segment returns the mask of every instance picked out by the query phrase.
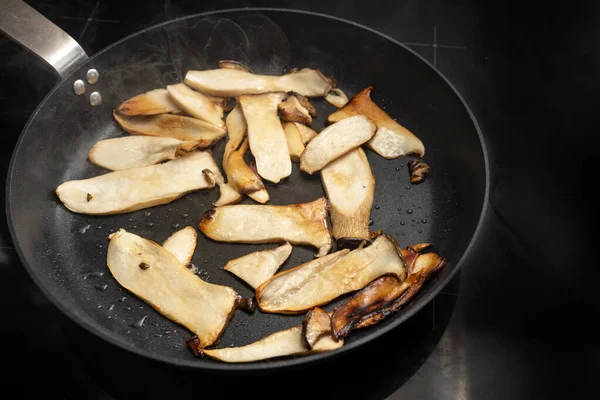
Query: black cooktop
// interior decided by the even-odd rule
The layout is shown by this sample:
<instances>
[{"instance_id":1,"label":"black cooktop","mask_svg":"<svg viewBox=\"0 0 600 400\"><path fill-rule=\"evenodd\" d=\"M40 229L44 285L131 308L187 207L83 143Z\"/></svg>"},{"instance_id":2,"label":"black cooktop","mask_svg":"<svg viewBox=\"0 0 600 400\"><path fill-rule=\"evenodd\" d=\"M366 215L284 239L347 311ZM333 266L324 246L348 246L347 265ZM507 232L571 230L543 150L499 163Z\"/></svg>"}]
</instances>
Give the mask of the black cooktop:
<instances>
[{"instance_id":1,"label":"black cooktop","mask_svg":"<svg viewBox=\"0 0 600 400\"><path fill-rule=\"evenodd\" d=\"M27 2L75 38L90 55L142 28L177 17L217 9L266 6L309 10L342 17L374 28L410 46L444 74L464 96L480 125L488 147L493 177L490 211L474 252L451 282L431 303L395 330L360 349L328 363L290 372L248 376L193 374L141 360L99 342L62 315L34 285L17 257L4 219L0 220L0 302L4 305L0 335L5 368L3 389L17 388L17 398L108 399L194 395L209 398L238 398L249 395L271 398L300 398L405 399L491 399L576 398L590 391L600 368L598 331L594 323L600 313L594 288L598 280L597 253L590 237L596 213L592 208L593 168L596 150L591 144L591 135L596 133L595 96L600 90L599 6L571 1L557 9L528 10L513 2L443 1L439 0L347 2L308 1L111 1L77 0ZM51 70L5 37L0 36L0 171L5 178L13 147L30 114L57 81Z\"/></svg>"}]
</instances>

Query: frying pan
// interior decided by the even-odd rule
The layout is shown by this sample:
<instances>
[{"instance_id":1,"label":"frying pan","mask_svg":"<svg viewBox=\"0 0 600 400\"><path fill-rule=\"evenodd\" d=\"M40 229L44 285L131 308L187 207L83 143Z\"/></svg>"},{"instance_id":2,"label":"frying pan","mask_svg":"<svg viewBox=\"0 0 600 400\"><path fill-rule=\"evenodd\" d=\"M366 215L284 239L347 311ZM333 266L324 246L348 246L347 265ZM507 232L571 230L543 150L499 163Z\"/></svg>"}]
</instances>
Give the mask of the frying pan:
<instances>
[{"instance_id":1,"label":"frying pan","mask_svg":"<svg viewBox=\"0 0 600 400\"><path fill-rule=\"evenodd\" d=\"M203 370L253 371L298 366L334 358L391 331L422 308L448 283L474 246L481 227L488 199L489 173L485 144L474 117L456 89L433 66L406 46L369 28L334 17L310 12L268 8L227 10L194 15L153 26L128 37L88 58L78 44L23 2L10 0L0 19L0 29L51 63L62 78L30 117L14 149L7 180L6 214L11 234L20 259L37 285L56 306L75 322L107 342L138 355L174 365ZM327 353L244 364L225 364L209 359L195 358L184 343L192 333L161 316L154 309L119 286L105 264L109 233L122 228L159 243L184 225L196 226L218 195L218 189L193 192L169 204L121 215L95 217L68 212L55 195L56 186L68 180L87 178L108 172L85 159L90 148L99 140L124 134L110 116L114 107L127 98L146 91L182 81L188 69L212 69L220 59L234 59L250 66L256 73L279 74L292 67L312 67L336 78L340 86L350 97L367 86L373 86L373 100L420 137L427 151L423 159L432 167L429 177L419 185L410 185L407 163L412 157L385 160L370 150L365 150L377 182L371 226L394 236L402 246L429 241L449 265L428 280L416 297L400 311L376 325L352 332L341 349ZM238 279L222 269L230 259L275 245L243 245L212 242L200 234L193 261L202 280L231 286L242 295L251 296L253 292ZM276 331L300 324L302 317L237 311L223 334L219 347L251 343ZM272 204L304 203L325 195L318 177L301 173L295 163L291 177L279 184L268 186ZM312 259L315 250L295 245L291 256L281 269L286 269ZM99 72L99 82L86 85L86 94L77 96L72 85L92 68ZM326 117L334 108L321 100L315 101L319 114L313 128L320 130ZM94 107L90 105L90 92L99 92L103 101ZM213 148L219 166L224 142ZM331 311L343 298L325 307Z\"/></svg>"}]
</instances>

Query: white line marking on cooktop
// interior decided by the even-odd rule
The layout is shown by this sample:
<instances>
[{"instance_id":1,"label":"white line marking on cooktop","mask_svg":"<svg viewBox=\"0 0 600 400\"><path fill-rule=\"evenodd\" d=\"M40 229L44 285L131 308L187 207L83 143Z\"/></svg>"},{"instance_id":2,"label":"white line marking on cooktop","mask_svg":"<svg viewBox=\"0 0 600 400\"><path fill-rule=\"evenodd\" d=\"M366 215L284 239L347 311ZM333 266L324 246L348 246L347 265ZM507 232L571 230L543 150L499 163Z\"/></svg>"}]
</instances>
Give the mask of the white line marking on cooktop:
<instances>
[{"instance_id":1,"label":"white line marking on cooktop","mask_svg":"<svg viewBox=\"0 0 600 400\"><path fill-rule=\"evenodd\" d=\"M429 47L433 48L433 65L437 67L437 49L440 48L455 49L462 50L466 50L468 47L457 45L453 45L437 44L437 25L433 25L433 43L411 42L403 42L404 45L415 47Z\"/></svg>"},{"instance_id":2,"label":"white line marking on cooktop","mask_svg":"<svg viewBox=\"0 0 600 400\"><path fill-rule=\"evenodd\" d=\"M96 2L95 6L90 15L90 17L88 17L79 37L79 42L81 42L81 40L87 30L90 23L93 19L94 16L100 4L100 2Z\"/></svg>"}]
</instances>

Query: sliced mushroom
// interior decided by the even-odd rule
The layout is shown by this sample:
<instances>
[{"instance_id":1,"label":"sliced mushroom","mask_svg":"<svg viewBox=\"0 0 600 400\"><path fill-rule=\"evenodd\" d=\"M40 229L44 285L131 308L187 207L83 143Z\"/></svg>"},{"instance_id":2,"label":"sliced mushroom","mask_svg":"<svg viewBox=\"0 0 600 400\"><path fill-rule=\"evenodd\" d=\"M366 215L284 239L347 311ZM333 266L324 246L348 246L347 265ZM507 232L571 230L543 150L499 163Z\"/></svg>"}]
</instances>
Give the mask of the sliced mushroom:
<instances>
[{"instance_id":1,"label":"sliced mushroom","mask_svg":"<svg viewBox=\"0 0 600 400\"><path fill-rule=\"evenodd\" d=\"M56 192L59 198L69 210L77 213L106 215L124 213L168 203L193 190L210 188L214 186L201 171L208 169L220 174L217 165L209 152L193 152L166 163L111 172L88 179L68 181L57 187Z\"/></svg>"},{"instance_id":2,"label":"sliced mushroom","mask_svg":"<svg viewBox=\"0 0 600 400\"><path fill-rule=\"evenodd\" d=\"M130 116L147 115L151 115L167 113L174 113L179 114L183 112L173 100L166 89L156 89L133 97L120 104L117 110L120 114Z\"/></svg>"},{"instance_id":3,"label":"sliced mushroom","mask_svg":"<svg viewBox=\"0 0 600 400\"><path fill-rule=\"evenodd\" d=\"M298 98L292 95L278 105L278 113L280 118L284 121L301 123L310 126L312 123L312 118L308 110L300 104Z\"/></svg>"},{"instance_id":4,"label":"sliced mushroom","mask_svg":"<svg viewBox=\"0 0 600 400\"><path fill-rule=\"evenodd\" d=\"M298 130L300 134L303 144L306 145L315 137L319 134L316 131L309 127L303 124L298 123L294 123Z\"/></svg>"},{"instance_id":5,"label":"sliced mushroom","mask_svg":"<svg viewBox=\"0 0 600 400\"><path fill-rule=\"evenodd\" d=\"M359 244L363 241L370 239L369 225L371 208L373 203L375 187L375 179L373 175L367 158L363 150L359 147L349 152L325 166L321 172L321 179L330 204L330 210L333 236L337 239L338 244Z\"/></svg>"},{"instance_id":6,"label":"sliced mushroom","mask_svg":"<svg viewBox=\"0 0 600 400\"><path fill-rule=\"evenodd\" d=\"M292 170L292 166L287 144L286 137L277 113L278 104L285 98L286 94L280 92L255 95L243 95L238 98L247 124L247 132L250 149L256 161L257 171L261 177L271 182L276 183L290 175Z\"/></svg>"},{"instance_id":7,"label":"sliced mushroom","mask_svg":"<svg viewBox=\"0 0 600 400\"><path fill-rule=\"evenodd\" d=\"M240 193L231 185L225 182L221 174L215 174L211 169L206 169L202 171L205 176L215 184L219 186L220 196L218 200L212 203L216 207L238 203L242 197Z\"/></svg>"},{"instance_id":8,"label":"sliced mushroom","mask_svg":"<svg viewBox=\"0 0 600 400\"><path fill-rule=\"evenodd\" d=\"M418 160L414 160L409 161L407 165L408 165L410 173L410 182L414 184L419 183L425 180L426 176L430 173L430 166L424 162Z\"/></svg>"},{"instance_id":9,"label":"sliced mushroom","mask_svg":"<svg viewBox=\"0 0 600 400\"><path fill-rule=\"evenodd\" d=\"M255 289L263 283L272 277L289 256L292 251L292 245L288 242L273 249L254 252L232 260L227 263L224 269L239 277Z\"/></svg>"},{"instance_id":10,"label":"sliced mushroom","mask_svg":"<svg viewBox=\"0 0 600 400\"><path fill-rule=\"evenodd\" d=\"M240 62L231 60L222 60L218 62L218 67L222 69L232 69L249 73L253 73L251 69L245 65Z\"/></svg>"},{"instance_id":11,"label":"sliced mushroom","mask_svg":"<svg viewBox=\"0 0 600 400\"><path fill-rule=\"evenodd\" d=\"M186 227L172 234L162 245L163 249L172 254L179 262L181 264L186 266L191 263L192 258L197 244L197 231L191 226L186 226Z\"/></svg>"},{"instance_id":12,"label":"sliced mushroom","mask_svg":"<svg viewBox=\"0 0 600 400\"><path fill-rule=\"evenodd\" d=\"M288 148L289 153L291 160L296 162L299 161L302 154L305 148L301 138L300 133L298 129L294 123L289 122L285 122L281 125L283 126L286 137Z\"/></svg>"},{"instance_id":13,"label":"sliced mushroom","mask_svg":"<svg viewBox=\"0 0 600 400\"><path fill-rule=\"evenodd\" d=\"M329 91L329 93L325 96L325 100L329 103L333 105L338 108L341 108L345 106L349 101L348 97L347 96L341 89L337 88L334 88Z\"/></svg>"},{"instance_id":14,"label":"sliced mushroom","mask_svg":"<svg viewBox=\"0 0 600 400\"><path fill-rule=\"evenodd\" d=\"M218 344L219 339L235 310L238 295L232 288L205 282L183 265L170 253L156 243L121 229L117 232L110 235L107 258L107 264L110 271L119 284L149 304L164 316L184 326L197 335L201 346L205 347ZM148 268L139 268L145 264Z\"/></svg>"},{"instance_id":15,"label":"sliced mushroom","mask_svg":"<svg viewBox=\"0 0 600 400\"><path fill-rule=\"evenodd\" d=\"M303 339L308 348L312 349L317 342L322 338L326 336L331 336L332 333L331 318L329 314L319 307L316 307L309 311L308 311L303 320Z\"/></svg>"},{"instance_id":16,"label":"sliced mushroom","mask_svg":"<svg viewBox=\"0 0 600 400\"><path fill-rule=\"evenodd\" d=\"M224 137L226 133L225 129L220 128L203 121L193 118L168 114L164 114L152 116L126 117L113 111L113 115L118 124L126 131L132 134L175 138L184 141L195 141L198 148L206 148L211 146Z\"/></svg>"},{"instance_id":17,"label":"sliced mushroom","mask_svg":"<svg viewBox=\"0 0 600 400\"><path fill-rule=\"evenodd\" d=\"M219 207L206 212L199 225L199 230L212 240L226 242L249 243L272 243L284 241L288 241L293 244L310 245L318 249L318 256L322 256L328 253L332 245L332 239L330 235L327 222L328 214L328 207L326 199L320 198L312 202L299 204L280 206L258 205L235 205Z\"/></svg>"},{"instance_id":18,"label":"sliced mushroom","mask_svg":"<svg viewBox=\"0 0 600 400\"><path fill-rule=\"evenodd\" d=\"M245 346L214 349L205 349L199 353L221 361L231 363L240 363L251 362L287 356L295 356L319 353L334 350L342 347L344 343L343 340L336 341L330 336L323 337L310 350L303 341L302 326L297 326L282 331L276 332L260 340Z\"/></svg>"},{"instance_id":19,"label":"sliced mushroom","mask_svg":"<svg viewBox=\"0 0 600 400\"><path fill-rule=\"evenodd\" d=\"M311 174L321 169L334 160L367 142L375 134L376 126L367 117L358 115L340 121L333 124L324 129L321 133L307 144L300 161L300 169Z\"/></svg>"},{"instance_id":20,"label":"sliced mushroom","mask_svg":"<svg viewBox=\"0 0 600 400\"><path fill-rule=\"evenodd\" d=\"M377 126L377 131L371 140L367 144L370 148L381 156L387 159L391 159L399 157L403 155L416 154L422 157L425 152L424 146L420 139L406 128L395 121L384 111L373 102L370 97L372 87L368 87L352 98L352 100L346 106L330 115L327 121L333 123L352 116L359 115L363 115L369 117Z\"/></svg>"},{"instance_id":21,"label":"sliced mushroom","mask_svg":"<svg viewBox=\"0 0 600 400\"><path fill-rule=\"evenodd\" d=\"M201 93L195 91L183 83L172 85L167 86L168 92L181 109L191 116L199 119L220 128L224 128L225 125L223 119L223 108L214 102L208 97Z\"/></svg>"},{"instance_id":22,"label":"sliced mushroom","mask_svg":"<svg viewBox=\"0 0 600 400\"><path fill-rule=\"evenodd\" d=\"M289 92L290 96L293 96L299 101L300 105L306 109L312 117L317 117L318 114L317 111L308 98L299 94L300 93L293 92Z\"/></svg>"},{"instance_id":23,"label":"sliced mushroom","mask_svg":"<svg viewBox=\"0 0 600 400\"><path fill-rule=\"evenodd\" d=\"M406 266L395 241L387 235L381 234L367 247L357 249L348 253L334 262L318 265L307 263L294 268L277 274L268 281L262 284L256 291L256 296L259 308L264 312L291 314L301 313L318 306L326 304L344 294L361 289L374 279L386 273L392 273L404 279L406 272Z\"/></svg>"},{"instance_id":24,"label":"sliced mushroom","mask_svg":"<svg viewBox=\"0 0 600 400\"><path fill-rule=\"evenodd\" d=\"M218 69L198 71L188 71L184 81L187 85L201 92L209 95L227 97L234 97L246 94L258 94L272 92L295 92L307 97L324 97L333 86L331 79L324 76L320 71L307 68L298 71L280 76L258 75L236 69Z\"/></svg>"},{"instance_id":25,"label":"sliced mushroom","mask_svg":"<svg viewBox=\"0 0 600 400\"><path fill-rule=\"evenodd\" d=\"M182 148L191 148L197 143L193 141L181 141L177 139L160 137L142 136L125 136L121 137L102 140L94 145L88 154L88 159L94 164L107 169L114 170L120 170L151 165L167 160L176 158L178 150Z\"/></svg>"}]
</instances>

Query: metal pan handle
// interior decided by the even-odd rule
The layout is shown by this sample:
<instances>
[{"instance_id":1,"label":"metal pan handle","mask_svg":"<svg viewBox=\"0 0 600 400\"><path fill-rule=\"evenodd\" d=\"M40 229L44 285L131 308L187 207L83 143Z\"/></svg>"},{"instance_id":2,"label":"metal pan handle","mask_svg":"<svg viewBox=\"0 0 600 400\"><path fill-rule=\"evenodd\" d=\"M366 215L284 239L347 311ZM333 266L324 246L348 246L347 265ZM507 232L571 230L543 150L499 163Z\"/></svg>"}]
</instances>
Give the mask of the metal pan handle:
<instances>
[{"instance_id":1,"label":"metal pan handle","mask_svg":"<svg viewBox=\"0 0 600 400\"><path fill-rule=\"evenodd\" d=\"M10 38L35 54L45 61L64 79L72 69L88 59L87 54L79 44L69 35L22 0L0 0L0 30Z\"/></svg>"}]
</instances>

